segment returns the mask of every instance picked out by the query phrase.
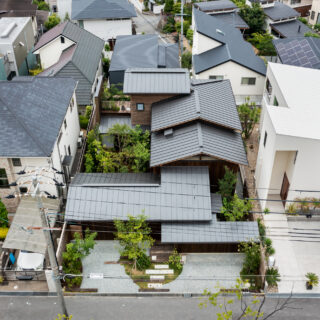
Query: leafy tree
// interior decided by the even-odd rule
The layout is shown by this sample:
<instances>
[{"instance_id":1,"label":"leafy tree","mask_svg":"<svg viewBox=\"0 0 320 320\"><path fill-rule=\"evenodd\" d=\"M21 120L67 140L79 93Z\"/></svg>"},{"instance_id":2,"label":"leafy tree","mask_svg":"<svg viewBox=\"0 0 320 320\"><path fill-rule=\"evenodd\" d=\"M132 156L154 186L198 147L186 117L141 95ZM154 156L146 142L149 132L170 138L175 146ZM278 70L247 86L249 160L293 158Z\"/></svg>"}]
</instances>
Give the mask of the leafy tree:
<instances>
[{"instance_id":1,"label":"leafy tree","mask_svg":"<svg viewBox=\"0 0 320 320\"><path fill-rule=\"evenodd\" d=\"M37 9L40 10L46 11L50 11L49 5L43 0L33 0L33 4L36 4L37 5Z\"/></svg>"},{"instance_id":2,"label":"leafy tree","mask_svg":"<svg viewBox=\"0 0 320 320\"><path fill-rule=\"evenodd\" d=\"M172 12L175 14L177 14L181 13L181 1L180 1L178 2L177 2L173 4L173 8Z\"/></svg>"},{"instance_id":3,"label":"leafy tree","mask_svg":"<svg viewBox=\"0 0 320 320\"><path fill-rule=\"evenodd\" d=\"M245 295L243 291L246 287L247 282L237 279L236 284L230 291L230 295L226 295L223 290L213 293L207 290L204 291L203 295L205 296L199 304L200 308L206 307L210 304L217 309L215 320L260 320L275 319L273 316L277 313L287 308L294 309L299 309L292 306L295 302L292 298L292 294L284 300L278 300L273 309L267 308L271 311L266 312L263 307L267 299L265 295L262 298L257 296ZM239 303L239 310L234 310L237 300Z\"/></svg>"},{"instance_id":4,"label":"leafy tree","mask_svg":"<svg viewBox=\"0 0 320 320\"><path fill-rule=\"evenodd\" d=\"M188 21L184 21L183 24L183 34L186 35L188 30L190 26L190 22ZM177 21L175 24L175 29L179 34L181 31L181 21Z\"/></svg>"},{"instance_id":5,"label":"leafy tree","mask_svg":"<svg viewBox=\"0 0 320 320\"><path fill-rule=\"evenodd\" d=\"M229 221L243 221L249 214L249 213L252 209L252 204L250 200L246 200L240 199L236 194L232 197L234 198L229 202L225 198L223 201L223 207L221 208L221 212L228 222Z\"/></svg>"},{"instance_id":6,"label":"leafy tree","mask_svg":"<svg viewBox=\"0 0 320 320\"><path fill-rule=\"evenodd\" d=\"M259 107L257 107L255 102L250 102L250 98L247 98L245 103L239 106L238 109L239 116L242 127L242 137L247 140L250 136L253 130L255 125L259 122L260 117L260 113L261 111Z\"/></svg>"},{"instance_id":7,"label":"leafy tree","mask_svg":"<svg viewBox=\"0 0 320 320\"><path fill-rule=\"evenodd\" d=\"M244 20L248 25L249 27L248 33L250 34L258 32L263 32L263 28L265 23L265 15L259 3L252 3L252 7L246 5L240 9L239 14Z\"/></svg>"},{"instance_id":8,"label":"leafy tree","mask_svg":"<svg viewBox=\"0 0 320 320\"><path fill-rule=\"evenodd\" d=\"M192 45L193 41L193 30L189 28L186 34L186 38L189 40L191 45Z\"/></svg>"},{"instance_id":9,"label":"leafy tree","mask_svg":"<svg viewBox=\"0 0 320 320\"><path fill-rule=\"evenodd\" d=\"M81 273L81 268L82 266L81 259L89 255L91 250L93 249L95 244L95 240L97 233L91 233L89 229L86 229L84 239L81 238L81 234L77 232L74 235L74 240L66 245L66 251L62 253L63 261L63 269L66 274L77 274ZM74 277L72 278L66 278L67 285L71 287L75 285L81 285L81 277Z\"/></svg>"},{"instance_id":10,"label":"leafy tree","mask_svg":"<svg viewBox=\"0 0 320 320\"><path fill-rule=\"evenodd\" d=\"M245 254L245 258L241 272L240 271L241 278L243 281L247 281L250 283L251 287L256 288L258 285L258 278L260 265L261 255L260 245L257 243L252 241L250 242L245 242L240 244L239 247L239 251Z\"/></svg>"},{"instance_id":11,"label":"leafy tree","mask_svg":"<svg viewBox=\"0 0 320 320\"><path fill-rule=\"evenodd\" d=\"M173 11L174 1L172 0L165 0L164 13L171 13Z\"/></svg>"},{"instance_id":12,"label":"leafy tree","mask_svg":"<svg viewBox=\"0 0 320 320\"><path fill-rule=\"evenodd\" d=\"M270 33L266 32L267 33L253 33L249 39L248 37L248 42L249 42L259 50L259 55L266 56L276 56L277 54L272 41L273 37Z\"/></svg>"},{"instance_id":13,"label":"leafy tree","mask_svg":"<svg viewBox=\"0 0 320 320\"><path fill-rule=\"evenodd\" d=\"M223 168L225 169L225 173L223 178L218 180L219 190L220 195L221 193L222 198L228 200L226 201L230 201L232 199L234 192L235 187L237 180L237 175L230 169L226 166Z\"/></svg>"},{"instance_id":14,"label":"leafy tree","mask_svg":"<svg viewBox=\"0 0 320 320\"><path fill-rule=\"evenodd\" d=\"M61 20L59 16L58 16L54 13L48 17L47 22L46 20L44 24L46 28L48 30L54 27L59 24Z\"/></svg>"},{"instance_id":15,"label":"leafy tree","mask_svg":"<svg viewBox=\"0 0 320 320\"><path fill-rule=\"evenodd\" d=\"M8 227L8 214L7 210L5 206L1 200L0 198L0 227L4 228Z\"/></svg>"},{"instance_id":16,"label":"leafy tree","mask_svg":"<svg viewBox=\"0 0 320 320\"><path fill-rule=\"evenodd\" d=\"M117 230L115 234L115 239L119 240L120 246L120 255L128 257L128 259L133 260L134 264L134 269L136 269L137 264L137 260L141 257L146 254L146 249L150 248L154 244L154 239L150 235L151 229L146 221L146 216L142 214L136 217L129 215L127 221L118 220L114 220L114 223Z\"/></svg>"},{"instance_id":17,"label":"leafy tree","mask_svg":"<svg viewBox=\"0 0 320 320\"><path fill-rule=\"evenodd\" d=\"M69 13L67 11L64 18L64 22L69 21L70 21Z\"/></svg>"},{"instance_id":18,"label":"leafy tree","mask_svg":"<svg viewBox=\"0 0 320 320\"><path fill-rule=\"evenodd\" d=\"M309 37L320 38L320 35L316 33L314 33L311 31L307 32L303 35L306 37Z\"/></svg>"},{"instance_id":19,"label":"leafy tree","mask_svg":"<svg viewBox=\"0 0 320 320\"><path fill-rule=\"evenodd\" d=\"M182 257L181 256L178 252L176 248L175 247L172 253L169 257L169 264L170 268L175 269L173 270L181 271L183 267L182 263L181 262Z\"/></svg>"},{"instance_id":20,"label":"leafy tree","mask_svg":"<svg viewBox=\"0 0 320 320\"><path fill-rule=\"evenodd\" d=\"M181 67L184 68L191 69L192 67L192 53L188 51L186 51L182 54L181 61Z\"/></svg>"},{"instance_id":21,"label":"leafy tree","mask_svg":"<svg viewBox=\"0 0 320 320\"><path fill-rule=\"evenodd\" d=\"M314 27L315 30L320 31L320 24L315 24Z\"/></svg>"},{"instance_id":22,"label":"leafy tree","mask_svg":"<svg viewBox=\"0 0 320 320\"><path fill-rule=\"evenodd\" d=\"M170 16L167 19L167 23L164 25L163 30L164 33L171 33L175 31L175 21L174 17Z\"/></svg>"}]
</instances>

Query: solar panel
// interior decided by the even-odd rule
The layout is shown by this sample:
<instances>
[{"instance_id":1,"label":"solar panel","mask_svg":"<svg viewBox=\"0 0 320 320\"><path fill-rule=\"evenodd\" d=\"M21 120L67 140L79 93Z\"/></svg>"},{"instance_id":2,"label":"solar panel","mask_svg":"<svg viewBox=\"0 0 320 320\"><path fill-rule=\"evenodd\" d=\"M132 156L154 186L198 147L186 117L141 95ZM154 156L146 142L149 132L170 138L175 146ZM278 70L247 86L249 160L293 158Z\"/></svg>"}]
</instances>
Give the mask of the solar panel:
<instances>
[{"instance_id":1,"label":"solar panel","mask_svg":"<svg viewBox=\"0 0 320 320\"><path fill-rule=\"evenodd\" d=\"M275 45L282 62L282 63L292 65L306 67L312 67L316 64L320 62L320 59L315 54L307 39L296 39L289 42L281 43L276 43Z\"/></svg>"}]
</instances>

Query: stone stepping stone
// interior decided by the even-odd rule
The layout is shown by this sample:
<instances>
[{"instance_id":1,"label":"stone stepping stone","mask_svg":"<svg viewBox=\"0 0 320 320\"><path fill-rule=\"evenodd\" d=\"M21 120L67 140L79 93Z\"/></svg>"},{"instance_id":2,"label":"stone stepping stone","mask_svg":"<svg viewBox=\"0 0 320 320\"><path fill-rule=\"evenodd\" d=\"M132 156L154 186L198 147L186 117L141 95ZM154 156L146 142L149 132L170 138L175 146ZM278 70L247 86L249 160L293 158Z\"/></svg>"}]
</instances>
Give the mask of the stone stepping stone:
<instances>
[{"instance_id":1,"label":"stone stepping stone","mask_svg":"<svg viewBox=\"0 0 320 320\"><path fill-rule=\"evenodd\" d=\"M150 280L165 280L165 276L163 275L150 275Z\"/></svg>"},{"instance_id":2,"label":"stone stepping stone","mask_svg":"<svg viewBox=\"0 0 320 320\"><path fill-rule=\"evenodd\" d=\"M160 265L155 265L154 268L157 269L169 269L169 266L168 265L158 264Z\"/></svg>"},{"instance_id":3,"label":"stone stepping stone","mask_svg":"<svg viewBox=\"0 0 320 320\"><path fill-rule=\"evenodd\" d=\"M159 275L164 274L174 274L174 270L170 269L161 270L157 269L148 269L147 271L146 269L146 274L154 275L161 274Z\"/></svg>"},{"instance_id":4,"label":"stone stepping stone","mask_svg":"<svg viewBox=\"0 0 320 320\"><path fill-rule=\"evenodd\" d=\"M162 283L148 283L148 288L151 289L149 288L157 289L161 289L162 287Z\"/></svg>"}]
</instances>

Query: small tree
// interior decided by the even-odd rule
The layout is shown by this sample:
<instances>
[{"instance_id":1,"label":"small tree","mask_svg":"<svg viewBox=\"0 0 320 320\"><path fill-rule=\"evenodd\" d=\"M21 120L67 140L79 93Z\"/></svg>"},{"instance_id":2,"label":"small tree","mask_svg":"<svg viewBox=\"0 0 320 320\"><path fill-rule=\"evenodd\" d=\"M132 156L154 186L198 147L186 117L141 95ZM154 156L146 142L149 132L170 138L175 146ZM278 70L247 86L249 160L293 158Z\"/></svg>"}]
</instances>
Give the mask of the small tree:
<instances>
[{"instance_id":1,"label":"small tree","mask_svg":"<svg viewBox=\"0 0 320 320\"><path fill-rule=\"evenodd\" d=\"M44 24L46 28L48 30L54 27L59 24L61 20L59 16L58 16L54 13L48 17L47 22L46 20Z\"/></svg>"},{"instance_id":2,"label":"small tree","mask_svg":"<svg viewBox=\"0 0 320 320\"><path fill-rule=\"evenodd\" d=\"M235 187L237 180L237 175L231 170L226 166L225 167L225 173L223 178L218 180L219 188L219 193L221 194L222 198L228 200L226 201L231 201L231 200L233 196Z\"/></svg>"},{"instance_id":3,"label":"small tree","mask_svg":"<svg viewBox=\"0 0 320 320\"><path fill-rule=\"evenodd\" d=\"M181 271L183 266L181 262L182 257L181 256L178 252L176 248L175 247L172 253L169 257L169 264L170 268L175 269L173 270Z\"/></svg>"},{"instance_id":4,"label":"small tree","mask_svg":"<svg viewBox=\"0 0 320 320\"><path fill-rule=\"evenodd\" d=\"M114 220L114 223L117 230L115 237L118 241L119 239L120 247L119 251L121 256L127 256L129 260L133 260L134 264L134 269L136 270L137 263L137 259L142 256L146 254L146 249L150 248L154 244L154 239L150 235L151 229L146 221L146 216L142 214L135 217L131 215L128 215L128 221Z\"/></svg>"},{"instance_id":5,"label":"small tree","mask_svg":"<svg viewBox=\"0 0 320 320\"><path fill-rule=\"evenodd\" d=\"M173 11L174 1L172 0L165 0L164 13L171 13Z\"/></svg>"},{"instance_id":6,"label":"small tree","mask_svg":"<svg viewBox=\"0 0 320 320\"><path fill-rule=\"evenodd\" d=\"M64 18L65 23L66 21L70 21L69 13L67 11Z\"/></svg>"},{"instance_id":7,"label":"small tree","mask_svg":"<svg viewBox=\"0 0 320 320\"><path fill-rule=\"evenodd\" d=\"M233 289L230 290L231 295L224 294L223 290L213 293L207 290L205 290L203 294L205 297L199 305L200 308L206 307L210 304L214 307L218 309L216 313L216 320L258 320L275 319L273 316L277 313L287 308L294 309L299 309L292 306L291 305L296 302L292 300L292 294L281 302L280 297L274 308L269 307L267 312L263 309L266 299L265 294L262 298L255 296L246 295L242 292L246 287L246 282L239 279L237 279L236 284ZM235 307L237 300L239 303L239 309L236 311Z\"/></svg>"},{"instance_id":8,"label":"small tree","mask_svg":"<svg viewBox=\"0 0 320 320\"><path fill-rule=\"evenodd\" d=\"M181 64L182 68L184 68L191 69L192 65L192 53L188 51L185 51L182 55L181 60Z\"/></svg>"},{"instance_id":9,"label":"small tree","mask_svg":"<svg viewBox=\"0 0 320 320\"><path fill-rule=\"evenodd\" d=\"M276 56L277 54L274 46L272 41L273 37L270 33L266 32L267 33L253 33L249 39L248 37L248 42L249 42L259 50L259 55L266 56Z\"/></svg>"},{"instance_id":10,"label":"small tree","mask_svg":"<svg viewBox=\"0 0 320 320\"><path fill-rule=\"evenodd\" d=\"M239 15L243 18L248 25L249 27L248 33L251 34L257 32L263 32L265 21L265 14L261 7L259 3L252 3L252 7L246 5L240 9Z\"/></svg>"},{"instance_id":11,"label":"small tree","mask_svg":"<svg viewBox=\"0 0 320 320\"><path fill-rule=\"evenodd\" d=\"M229 203L225 198L223 201L223 208L222 206L221 212L228 222L229 221L243 221L249 214L249 213L252 209L252 204L250 200L243 200L241 199L235 194L232 200Z\"/></svg>"},{"instance_id":12,"label":"small tree","mask_svg":"<svg viewBox=\"0 0 320 320\"><path fill-rule=\"evenodd\" d=\"M6 208L2 201L0 199L0 227L6 228L7 226L8 228L8 213Z\"/></svg>"},{"instance_id":13,"label":"small tree","mask_svg":"<svg viewBox=\"0 0 320 320\"><path fill-rule=\"evenodd\" d=\"M242 127L242 137L247 140L250 136L253 130L255 125L259 122L260 117L260 113L261 111L259 107L257 107L255 102L250 102L250 98L246 98L246 102L238 107L238 111L240 120Z\"/></svg>"}]
</instances>

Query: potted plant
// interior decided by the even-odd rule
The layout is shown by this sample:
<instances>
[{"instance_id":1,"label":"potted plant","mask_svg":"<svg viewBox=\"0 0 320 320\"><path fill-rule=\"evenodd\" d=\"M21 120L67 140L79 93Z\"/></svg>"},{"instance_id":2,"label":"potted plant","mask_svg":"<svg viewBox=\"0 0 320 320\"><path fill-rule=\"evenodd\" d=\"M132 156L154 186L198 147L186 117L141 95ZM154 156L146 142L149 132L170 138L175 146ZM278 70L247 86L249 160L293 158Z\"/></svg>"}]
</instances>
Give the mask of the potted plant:
<instances>
[{"instance_id":1,"label":"potted plant","mask_svg":"<svg viewBox=\"0 0 320 320\"><path fill-rule=\"evenodd\" d=\"M307 290L311 290L313 287L314 286L318 286L319 282L319 277L314 273L307 273L306 276L307 280L306 285Z\"/></svg>"}]
</instances>

